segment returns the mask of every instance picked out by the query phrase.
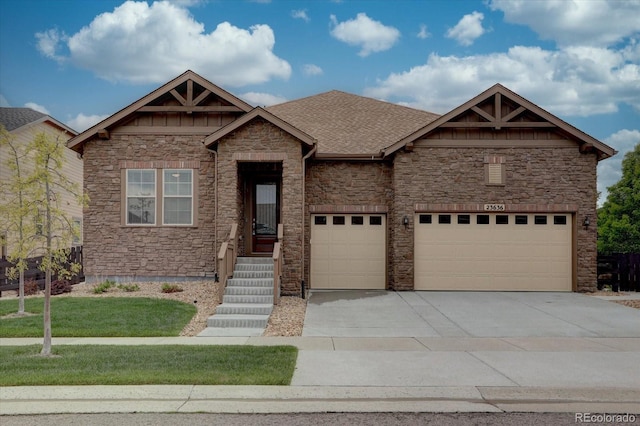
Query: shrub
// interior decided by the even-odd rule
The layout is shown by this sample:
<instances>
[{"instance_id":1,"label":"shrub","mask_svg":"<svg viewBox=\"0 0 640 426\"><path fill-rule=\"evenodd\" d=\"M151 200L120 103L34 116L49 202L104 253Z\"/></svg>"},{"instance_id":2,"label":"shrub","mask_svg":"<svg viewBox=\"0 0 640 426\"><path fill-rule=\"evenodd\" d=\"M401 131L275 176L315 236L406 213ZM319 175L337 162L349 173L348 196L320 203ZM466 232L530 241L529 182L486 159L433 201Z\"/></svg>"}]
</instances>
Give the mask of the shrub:
<instances>
[{"instance_id":1,"label":"shrub","mask_svg":"<svg viewBox=\"0 0 640 426\"><path fill-rule=\"evenodd\" d=\"M95 294L99 294L107 292L108 290L116 285L115 281L107 279L103 282L99 284L94 286L93 291Z\"/></svg>"},{"instance_id":2,"label":"shrub","mask_svg":"<svg viewBox=\"0 0 640 426\"><path fill-rule=\"evenodd\" d=\"M38 284L32 279L30 279L24 282L24 294L28 296L37 294L40 290ZM15 291L19 292L19 289Z\"/></svg>"},{"instance_id":3,"label":"shrub","mask_svg":"<svg viewBox=\"0 0 640 426\"><path fill-rule=\"evenodd\" d=\"M119 284L117 287L117 288L126 292L132 292L139 291L140 289L138 285L136 284Z\"/></svg>"},{"instance_id":4,"label":"shrub","mask_svg":"<svg viewBox=\"0 0 640 426\"><path fill-rule=\"evenodd\" d=\"M72 287L71 283L67 280L61 279L53 281L52 280L51 287L51 294L53 295L57 295L65 293L69 293L72 291Z\"/></svg>"},{"instance_id":5,"label":"shrub","mask_svg":"<svg viewBox=\"0 0 640 426\"><path fill-rule=\"evenodd\" d=\"M166 283L162 285L162 293L171 293L182 292L183 290L181 287L176 284L170 284Z\"/></svg>"}]
</instances>

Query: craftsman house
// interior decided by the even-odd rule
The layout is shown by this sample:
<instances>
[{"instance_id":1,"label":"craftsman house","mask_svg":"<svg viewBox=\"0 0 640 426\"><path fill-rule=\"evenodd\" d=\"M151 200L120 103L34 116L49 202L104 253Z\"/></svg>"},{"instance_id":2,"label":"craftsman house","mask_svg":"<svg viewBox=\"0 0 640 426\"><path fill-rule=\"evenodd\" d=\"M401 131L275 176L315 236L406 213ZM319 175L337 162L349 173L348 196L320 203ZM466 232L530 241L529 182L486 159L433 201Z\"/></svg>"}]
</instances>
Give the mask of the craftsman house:
<instances>
[{"instance_id":1,"label":"craftsman house","mask_svg":"<svg viewBox=\"0 0 640 426\"><path fill-rule=\"evenodd\" d=\"M29 108L0 107L0 124L9 132L9 137L13 139L13 144L19 149L26 147L39 133L44 133L54 140L58 139L61 144L65 144L70 138L76 136L77 132L50 116ZM83 164L77 153L65 147L64 154L64 161L61 171L65 178L81 187L83 176ZM61 192L61 198L59 202L60 209L73 221L80 231L82 231L83 209L71 193ZM9 146L0 146L0 181L4 183L11 182L14 177L14 172L9 166L9 162L13 163L15 159ZM6 236L6 244L0 244L0 258L4 258L13 251L17 231L3 228L0 222L0 236ZM31 163L23 159L21 164L23 176L34 171ZM0 192L0 203L12 203L13 196ZM82 244L82 236L81 234L68 241L69 246Z\"/></svg>"},{"instance_id":2,"label":"craftsman house","mask_svg":"<svg viewBox=\"0 0 640 426\"><path fill-rule=\"evenodd\" d=\"M88 279L134 277L139 280L185 280L213 276L230 268L215 260L231 249L239 256L274 256L283 258L280 288L282 294L299 294L302 287L318 289L588 291L596 288L596 163L615 154L614 150L497 83L443 116L334 90L266 108L254 107L191 71L183 74L69 141L69 146L84 158L84 185L91 202L84 215L84 267Z\"/></svg>"}]
</instances>

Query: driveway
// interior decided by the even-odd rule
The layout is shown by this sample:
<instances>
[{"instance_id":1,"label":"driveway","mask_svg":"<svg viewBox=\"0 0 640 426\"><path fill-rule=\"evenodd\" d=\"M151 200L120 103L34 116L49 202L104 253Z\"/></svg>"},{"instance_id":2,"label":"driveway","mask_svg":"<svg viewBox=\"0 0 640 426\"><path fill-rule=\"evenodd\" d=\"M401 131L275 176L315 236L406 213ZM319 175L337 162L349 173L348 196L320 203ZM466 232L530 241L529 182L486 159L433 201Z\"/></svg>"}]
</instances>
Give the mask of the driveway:
<instances>
[{"instance_id":1,"label":"driveway","mask_svg":"<svg viewBox=\"0 0 640 426\"><path fill-rule=\"evenodd\" d=\"M404 292L382 291L313 291L309 298L302 336L361 337L617 337L640 337L640 310L577 293L534 292Z\"/></svg>"}]
</instances>

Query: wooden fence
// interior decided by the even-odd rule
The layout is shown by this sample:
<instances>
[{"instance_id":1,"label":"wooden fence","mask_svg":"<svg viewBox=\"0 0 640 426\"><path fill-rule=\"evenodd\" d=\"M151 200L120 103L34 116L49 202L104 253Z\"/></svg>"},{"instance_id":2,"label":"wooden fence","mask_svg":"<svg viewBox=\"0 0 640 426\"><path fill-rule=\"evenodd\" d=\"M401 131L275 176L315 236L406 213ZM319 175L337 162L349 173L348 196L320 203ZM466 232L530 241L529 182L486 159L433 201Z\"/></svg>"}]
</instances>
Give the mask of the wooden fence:
<instances>
[{"instance_id":1,"label":"wooden fence","mask_svg":"<svg viewBox=\"0 0 640 426\"><path fill-rule=\"evenodd\" d=\"M613 291L640 291L640 253L624 254L598 255L598 289L602 289L606 285L610 285Z\"/></svg>"},{"instance_id":2,"label":"wooden fence","mask_svg":"<svg viewBox=\"0 0 640 426\"><path fill-rule=\"evenodd\" d=\"M43 258L41 255L40 257L29 258L27 270L25 270L25 282L32 280L37 283L42 290L45 282L45 273L38 268ZM7 275L8 269L15 265L6 260L6 258L0 258L0 298L3 291L19 289L19 281L17 278L13 279L9 279ZM74 284L84 281L82 246L71 247L67 265L71 263L78 263L82 266L80 272L69 281ZM52 281L58 278L54 275Z\"/></svg>"}]
</instances>

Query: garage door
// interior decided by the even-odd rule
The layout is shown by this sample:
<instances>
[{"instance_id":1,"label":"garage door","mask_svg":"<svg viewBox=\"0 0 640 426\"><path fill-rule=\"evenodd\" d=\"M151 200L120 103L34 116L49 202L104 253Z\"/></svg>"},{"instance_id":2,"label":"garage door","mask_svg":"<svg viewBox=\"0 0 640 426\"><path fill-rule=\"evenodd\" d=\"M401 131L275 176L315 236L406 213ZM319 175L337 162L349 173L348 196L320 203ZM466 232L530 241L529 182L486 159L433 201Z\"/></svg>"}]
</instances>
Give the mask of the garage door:
<instances>
[{"instance_id":1,"label":"garage door","mask_svg":"<svg viewBox=\"0 0 640 426\"><path fill-rule=\"evenodd\" d=\"M572 227L570 214L488 214L427 213L415 215L415 290L474 290L527 291L572 291Z\"/></svg>"},{"instance_id":2,"label":"garage door","mask_svg":"<svg viewBox=\"0 0 640 426\"><path fill-rule=\"evenodd\" d=\"M310 287L316 289L384 289L386 285L385 275L386 265L386 219L384 215L368 215L347 214L343 215L311 215L311 248Z\"/></svg>"}]
</instances>

